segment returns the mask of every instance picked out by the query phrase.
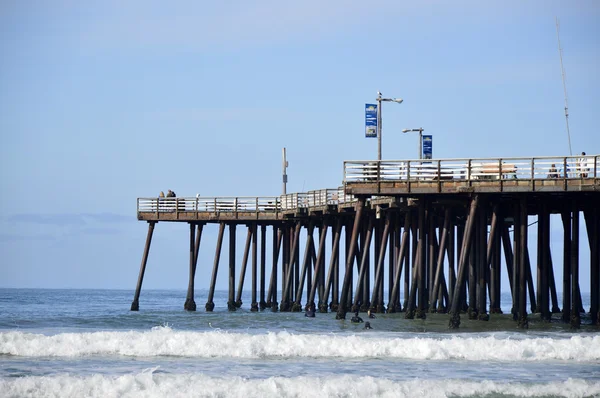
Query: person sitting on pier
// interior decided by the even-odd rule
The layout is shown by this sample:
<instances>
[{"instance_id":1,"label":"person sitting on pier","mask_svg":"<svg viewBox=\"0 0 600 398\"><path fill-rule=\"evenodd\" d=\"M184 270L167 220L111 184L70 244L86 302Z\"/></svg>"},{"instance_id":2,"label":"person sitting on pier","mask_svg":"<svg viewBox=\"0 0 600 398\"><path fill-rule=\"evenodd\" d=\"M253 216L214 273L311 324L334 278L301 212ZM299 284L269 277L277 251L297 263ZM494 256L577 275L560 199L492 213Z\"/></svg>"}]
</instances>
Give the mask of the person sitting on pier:
<instances>
[{"instance_id":1,"label":"person sitting on pier","mask_svg":"<svg viewBox=\"0 0 600 398\"><path fill-rule=\"evenodd\" d=\"M580 177L585 178L587 178L589 169L588 170L587 164L586 153L582 151L581 155L582 157L578 159L577 164L577 169L578 167Z\"/></svg>"},{"instance_id":2,"label":"person sitting on pier","mask_svg":"<svg viewBox=\"0 0 600 398\"><path fill-rule=\"evenodd\" d=\"M546 178L558 178L559 176L558 172L555 165L556 164L552 164L549 170L548 177Z\"/></svg>"},{"instance_id":3,"label":"person sitting on pier","mask_svg":"<svg viewBox=\"0 0 600 398\"><path fill-rule=\"evenodd\" d=\"M372 310L368 310L367 315L368 313L368 318L373 319L377 317L370 311Z\"/></svg>"},{"instance_id":4,"label":"person sitting on pier","mask_svg":"<svg viewBox=\"0 0 600 398\"><path fill-rule=\"evenodd\" d=\"M305 317L315 317L315 307L314 303L313 303L309 305L305 313Z\"/></svg>"},{"instance_id":5,"label":"person sitting on pier","mask_svg":"<svg viewBox=\"0 0 600 398\"><path fill-rule=\"evenodd\" d=\"M359 313L360 312L356 311L354 316L351 318L351 322L354 323L362 323L363 321L363 319L359 317Z\"/></svg>"},{"instance_id":6,"label":"person sitting on pier","mask_svg":"<svg viewBox=\"0 0 600 398\"><path fill-rule=\"evenodd\" d=\"M372 329L371 324L370 326L370 322L365 322L364 329Z\"/></svg>"}]
</instances>

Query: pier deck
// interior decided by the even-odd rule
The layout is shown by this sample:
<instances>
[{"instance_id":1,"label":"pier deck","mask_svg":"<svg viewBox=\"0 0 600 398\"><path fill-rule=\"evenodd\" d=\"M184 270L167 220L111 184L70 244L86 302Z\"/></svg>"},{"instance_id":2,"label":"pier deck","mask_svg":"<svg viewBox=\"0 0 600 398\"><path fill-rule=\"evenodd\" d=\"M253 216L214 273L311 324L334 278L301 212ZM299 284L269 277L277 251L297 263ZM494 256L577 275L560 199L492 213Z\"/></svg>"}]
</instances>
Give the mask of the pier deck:
<instances>
[{"instance_id":1,"label":"pier deck","mask_svg":"<svg viewBox=\"0 0 600 398\"><path fill-rule=\"evenodd\" d=\"M252 310L300 311L303 296L308 307L317 299L320 312L337 311L337 318L345 318L346 311L405 312L405 318L424 317L426 312L450 312L449 327L459 327L461 311L468 313L470 318L484 320L499 311L501 268L506 270L513 296L513 315L519 327L527 327L527 301L531 306L530 311L549 321L551 313L560 311L557 289L562 292L562 319L579 328L583 312L579 282L579 252L589 247L590 260L591 322L600 326L600 156L558 157L372 161L345 161L343 186L336 188L268 197L137 198L137 218L150 224L132 309L136 311L155 223L163 221L188 223L190 228L190 280L184 309L195 310L194 281L202 230L207 223L220 224L206 311L213 311L212 303L225 229L229 227L229 311L239 308L248 258L252 259ZM563 230L563 257L553 261L550 248L550 214L561 214ZM235 288L236 258L236 225L245 226L248 230L237 292ZM536 259L531 262L528 238L530 216L537 217ZM581 213L586 227L588 245L580 245L579 227ZM555 280L553 269L562 263L563 280ZM384 306L383 279L387 277L388 305ZM272 265L266 268L266 247L272 250ZM272 228L271 241L267 244L267 227ZM325 243L330 230L331 243ZM266 276L271 278L267 290Z\"/></svg>"}]
</instances>

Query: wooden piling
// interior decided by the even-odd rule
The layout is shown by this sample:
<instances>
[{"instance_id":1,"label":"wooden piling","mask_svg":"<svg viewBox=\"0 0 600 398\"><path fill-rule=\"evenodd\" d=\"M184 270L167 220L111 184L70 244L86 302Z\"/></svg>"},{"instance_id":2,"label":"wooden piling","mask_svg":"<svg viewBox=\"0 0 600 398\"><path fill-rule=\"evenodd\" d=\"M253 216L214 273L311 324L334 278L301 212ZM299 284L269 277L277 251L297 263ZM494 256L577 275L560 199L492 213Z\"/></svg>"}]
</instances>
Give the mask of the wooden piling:
<instances>
[{"instance_id":1,"label":"wooden piling","mask_svg":"<svg viewBox=\"0 0 600 398\"><path fill-rule=\"evenodd\" d=\"M519 238L519 259L520 267L519 274L518 315L518 327L526 329L528 325L526 306L527 270L528 257L527 252L528 223L527 200L525 197L521 197L519 203L519 209L520 215L519 219L520 223L518 226L515 226L515 232L518 227L520 231Z\"/></svg>"},{"instance_id":2,"label":"wooden piling","mask_svg":"<svg viewBox=\"0 0 600 398\"><path fill-rule=\"evenodd\" d=\"M327 300L331 290L332 292L330 307L332 311L336 311L339 304L338 294L336 289L337 283L339 280L339 243L343 226L342 220L338 220L335 227L335 231L332 235L332 252L330 260L323 298L323 302L321 306L319 306L319 311L323 313L327 313ZM336 279L336 273L337 275L337 282Z\"/></svg>"},{"instance_id":3,"label":"wooden piling","mask_svg":"<svg viewBox=\"0 0 600 398\"><path fill-rule=\"evenodd\" d=\"M247 233L244 250L240 272L240 276L239 277L237 293L235 301L235 307L240 308L243 303L241 298L243 292L242 292L245 280L245 276L247 268L247 264L248 260L250 247L253 233L253 230L249 224L247 227Z\"/></svg>"},{"instance_id":4,"label":"wooden piling","mask_svg":"<svg viewBox=\"0 0 600 398\"><path fill-rule=\"evenodd\" d=\"M459 309L461 286L464 280L468 254L470 253L470 249L472 242L473 224L474 226L479 200L479 195L475 195L471 202L469 214L466 223L458 267L458 271L456 285L454 291L454 296L452 300L452 306L450 312L449 328L453 329L459 327L460 323L460 314Z\"/></svg>"},{"instance_id":5,"label":"wooden piling","mask_svg":"<svg viewBox=\"0 0 600 398\"><path fill-rule=\"evenodd\" d=\"M229 293L227 305L229 311L235 311L237 308L235 302L235 270L236 266L235 262L236 252L236 223L230 223L229 226Z\"/></svg>"},{"instance_id":6,"label":"wooden piling","mask_svg":"<svg viewBox=\"0 0 600 398\"><path fill-rule=\"evenodd\" d=\"M221 251L224 232L226 224L224 222L220 222L215 253L213 268L207 301L205 308L207 312L212 312L214 308L214 294L217 276L220 258Z\"/></svg>"},{"instance_id":7,"label":"wooden piling","mask_svg":"<svg viewBox=\"0 0 600 398\"><path fill-rule=\"evenodd\" d=\"M260 296L259 308L262 312L267 306L265 298L266 274L266 247L267 225L262 223L261 228L261 236L260 269Z\"/></svg>"},{"instance_id":8,"label":"wooden piling","mask_svg":"<svg viewBox=\"0 0 600 398\"><path fill-rule=\"evenodd\" d=\"M570 322L571 312L571 239L572 233L571 226L572 228L571 219L572 215L570 210L564 209L561 215L563 226L563 306L562 319L565 323Z\"/></svg>"},{"instance_id":9,"label":"wooden piling","mask_svg":"<svg viewBox=\"0 0 600 398\"><path fill-rule=\"evenodd\" d=\"M372 302L371 311L380 313L385 312L382 308L384 304L381 297L381 289L383 286L383 265L387 246L387 242L390 234L391 213L386 213L384 228L380 243L380 248L375 273L375 280L371 302Z\"/></svg>"},{"instance_id":10,"label":"wooden piling","mask_svg":"<svg viewBox=\"0 0 600 398\"><path fill-rule=\"evenodd\" d=\"M404 226L402 233L401 244L397 256L397 260L398 268L396 272L391 295L392 299L389 303L388 308L388 312L392 313L401 311L402 310L399 299L399 290L400 280L402 273L402 268L406 262L406 269L409 269L409 261L406 260L409 258L408 249L410 237L411 213L409 212L405 214ZM405 288L408 293L408 280L407 273L405 270Z\"/></svg>"},{"instance_id":11,"label":"wooden piling","mask_svg":"<svg viewBox=\"0 0 600 398\"><path fill-rule=\"evenodd\" d=\"M139 311L139 298L145 272L148 257L153 234L154 228L156 223L151 221L147 224L149 224L146 241L143 254L136 288L133 301L130 310L133 311Z\"/></svg>"},{"instance_id":12,"label":"wooden piling","mask_svg":"<svg viewBox=\"0 0 600 398\"><path fill-rule=\"evenodd\" d=\"M581 304L580 302L579 279L579 210L577 206L577 202L573 200L572 209L572 223L571 232L572 236L571 243L571 272L572 277L571 279L572 285L571 287L572 295L571 304L572 302L570 324L572 329L579 329L581 324L580 313Z\"/></svg>"},{"instance_id":13,"label":"wooden piling","mask_svg":"<svg viewBox=\"0 0 600 398\"><path fill-rule=\"evenodd\" d=\"M307 268L310 267L311 259L311 246L313 239L313 233L315 226L314 221L310 220L307 232L307 236L303 261L299 277L299 281L298 288L296 294L295 300L292 306L292 311L297 312L302 311L301 300L302 294L304 290L304 285L307 273Z\"/></svg>"},{"instance_id":14,"label":"wooden piling","mask_svg":"<svg viewBox=\"0 0 600 398\"><path fill-rule=\"evenodd\" d=\"M184 309L188 311L196 311L196 304L194 300L194 285L196 265L196 261L197 257L195 255L196 242L195 235L196 226L193 223L189 223L190 228L189 251L189 276L188 289L185 303L184 304Z\"/></svg>"},{"instance_id":15,"label":"wooden piling","mask_svg":"<svg viewBox=\"0 0 600 398\"><path fill-rule=\"evenodd\" d=\"M352 235L350 239L350 245L347 256L343 286L337 313L336 315L336 319L345 319L346 315L346 308L348 291L349 291L351 287L350 285L353 266L353 257L355 253L357 244L358 232L361 226L361 219L365 202L365 198L359 198L356 206L356 210L354 224L352 231Z\"/></svg>"},{"instance_id":16,"label":"wooden piling","mask_svg":"<svg viewBox=\"0 0 600 398\"><path fill-rule=\"evenodd\" d=\"M257 260L257 250L258 232L256 223L252 223L250 227L252 230L252 271L251 302L251 311L255 312L259 310L259 307L257 299L257 286L258 282L257 273L257 269L258 265Z\"/></svg>"},{"instance_id":17,"label":"wooden piling","mask_svg":"<svg viewBox=\"0 0 600 398\"><path fill-rule=\"evenodd\" d=\"M319 238L319 242L318 251L315 263L315 267L314 278L311 288L308 294L307 302L307 306L316 304L314 302L317 288L320 277L322 272L325 249L328 227L328 218L323 219L323 224ZM322 313L323 303L321 300L318 307ZM325 305L325 311L326 309L326 303Z\"/></svg>"}]
</instances>

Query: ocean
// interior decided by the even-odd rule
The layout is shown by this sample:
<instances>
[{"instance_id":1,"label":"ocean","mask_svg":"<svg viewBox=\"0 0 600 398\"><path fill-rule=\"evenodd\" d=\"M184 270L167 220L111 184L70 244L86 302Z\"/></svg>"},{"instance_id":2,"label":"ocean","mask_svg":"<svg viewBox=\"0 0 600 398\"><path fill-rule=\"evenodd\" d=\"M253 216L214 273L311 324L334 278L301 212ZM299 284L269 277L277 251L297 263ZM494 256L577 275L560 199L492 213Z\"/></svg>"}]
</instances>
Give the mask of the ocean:
<instances>
[{"instance_id":1,"label":"ocean","mask_svg":"<svg viewBox=\"0 0 600 398\"><path fill-rule=\"evenodd\" d=\"M139 313L130 311L133 290L78 290L0 289L0 397L385 397L600 397L600 333L584 315L582 328L573 332L555 315L551 323L540 322L535 314L529 316L529 330L519 330L510 315L510 296L504 293L502 304L503 315L492 315L490 322L470 321L463 315L460 329L449 331L447 314L429 314L425 320L404 320L404 314L377 314L375 319L367 319L367 313L359 315L374 328L364 330L364 324L350 323L350 313L346 320L335 320L335 313L318 314L312 319L302 313L250 312L250 297L243 296L244 305L235 312L227 312L227 291L216 291L214 313L204 312L207 290L196 291L197 312L184 312L185 290L142 290ZM583 295L584 307L589 310L589 295Z\"/></svg>"}]
</instances>

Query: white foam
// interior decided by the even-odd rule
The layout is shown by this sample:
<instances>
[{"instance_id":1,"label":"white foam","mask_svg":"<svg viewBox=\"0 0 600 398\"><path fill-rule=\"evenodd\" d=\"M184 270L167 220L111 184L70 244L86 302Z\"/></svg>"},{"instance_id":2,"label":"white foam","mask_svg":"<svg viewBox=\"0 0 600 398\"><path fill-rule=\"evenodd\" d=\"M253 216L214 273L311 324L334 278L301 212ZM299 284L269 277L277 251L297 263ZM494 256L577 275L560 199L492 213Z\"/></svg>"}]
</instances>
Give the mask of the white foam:
<instances>
[{"instance_id":1,"label":"white foam","mask_svg":"<svg viewBox=\"0 0 600 398\"><path fill-rule=\"evenodd\" d=\"M284 358L303 357L326 358L393 358L418 360L515 361L532 361L565 360L581 362L596 362L600 360L600 335L574 336L566 338L535 337L514 339L505 334L477 337L466 335L445 335L439 338L427 337L410 337L407 333L398 337L383 337L331 334L295 334L287 332L272 332L260 334L233 333L222 331L195 332L191 331L177 331L167 326L154 328L150 331L63 333L50 336L13 331L0 333L0 354L30 357L75 357L93 355L110 355L151 357L158 356L254 358Z\"/></svg>"},{"instance_id":2,"label":"white foam","mask_svg":"<svg viewBox=\"0 0 600 398\"><path fill-rule=\"evenodd\" d=\"M489 394L522 397L583 397L600 395L600 383L576 379L570 379L560 382L530 384L486 381L477 382L460 380L422 380L418 379L396 382L383 378L346 376L312 377L249 379L239 377L219 378L196 374L156 374L153 369L136 374L119 376L106 376L102 375L84 376L59 375L53 376L33 376L11 379L0 379L0 396L7 397L141 397L150 397L229 396L249 398L256 397L340 397L348 396L357 397L413 397L417 396L432 397L462 397L485 396Z\"/></svg>"}]
</instances>

